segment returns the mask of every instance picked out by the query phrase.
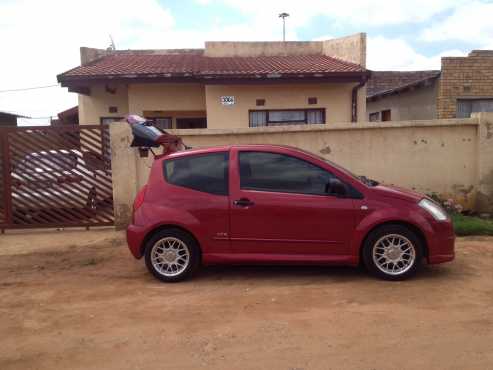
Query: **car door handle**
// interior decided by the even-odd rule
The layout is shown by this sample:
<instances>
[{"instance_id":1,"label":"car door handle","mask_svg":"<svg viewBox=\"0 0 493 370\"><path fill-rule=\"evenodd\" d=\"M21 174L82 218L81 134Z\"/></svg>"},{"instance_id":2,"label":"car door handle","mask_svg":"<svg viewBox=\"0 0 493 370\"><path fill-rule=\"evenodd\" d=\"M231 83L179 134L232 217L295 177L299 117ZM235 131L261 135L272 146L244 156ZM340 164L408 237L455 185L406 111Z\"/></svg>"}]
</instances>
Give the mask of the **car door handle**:
<instances>
[{"instance_id":1,"label":"car door handle","mask_svg":"<svg viewBox=\"0 0 493 370\"><path fill-rule=\"evenodd\" d=\"M242 198L238 200L235 200L233 203L233 204L240 207L244 207L253 206L254 204L255 203L246 198Z\"/></svg>"}]
</instances>

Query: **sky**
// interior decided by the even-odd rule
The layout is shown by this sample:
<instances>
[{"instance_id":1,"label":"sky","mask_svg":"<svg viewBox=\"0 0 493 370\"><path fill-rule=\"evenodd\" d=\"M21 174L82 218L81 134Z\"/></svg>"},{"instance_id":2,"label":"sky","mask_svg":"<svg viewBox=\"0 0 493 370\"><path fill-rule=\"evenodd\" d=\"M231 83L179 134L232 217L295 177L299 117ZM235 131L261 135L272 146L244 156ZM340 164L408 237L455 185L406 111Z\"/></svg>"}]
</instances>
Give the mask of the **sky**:
<instances>
[{"instance_id":1,"label":"sky","mask_svg":"<svg viewBox=\"0 0 493 370\"><path fill-rule=\"evenodd\" d=\"M36 122L46 122L52 116L77 104L77 95L58 86L41 89L18 91L4 91L57 84L56 75L80 64L79 46L105 48L109 46L111 34L117 49L150 48L199 48L204 46L204 41L273 41L282 39L282 23L278 16L282 11L291 14L286 20L287 40L297 41L330 39L359 32L367 32L367 68L374 70L405 70L440 69L440 57L445 56L463 56L473 49L493 49L493 1L468 0L280 0L85 0L0 0L0 111L10 111L38 118Z\"/></svg>"}]
</instances>

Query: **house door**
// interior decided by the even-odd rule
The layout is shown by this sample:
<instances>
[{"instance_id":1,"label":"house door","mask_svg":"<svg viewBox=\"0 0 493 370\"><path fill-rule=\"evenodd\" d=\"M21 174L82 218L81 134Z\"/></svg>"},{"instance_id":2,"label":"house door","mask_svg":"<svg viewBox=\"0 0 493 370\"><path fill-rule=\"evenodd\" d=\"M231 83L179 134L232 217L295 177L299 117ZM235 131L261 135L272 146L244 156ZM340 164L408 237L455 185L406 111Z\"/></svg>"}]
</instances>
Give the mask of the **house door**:
<instances>
[{"instance_id":1,"label":"house door","mask_svg":"<svg viewBox=\"0 0 493 370\"><path fill-rule=\"evenodd\" d=\"M207 128L207 122L206 117L199 117L197 118L176 118L176 128L179 129L192 129L203 128Z\"/></svg>"}]
</instances>

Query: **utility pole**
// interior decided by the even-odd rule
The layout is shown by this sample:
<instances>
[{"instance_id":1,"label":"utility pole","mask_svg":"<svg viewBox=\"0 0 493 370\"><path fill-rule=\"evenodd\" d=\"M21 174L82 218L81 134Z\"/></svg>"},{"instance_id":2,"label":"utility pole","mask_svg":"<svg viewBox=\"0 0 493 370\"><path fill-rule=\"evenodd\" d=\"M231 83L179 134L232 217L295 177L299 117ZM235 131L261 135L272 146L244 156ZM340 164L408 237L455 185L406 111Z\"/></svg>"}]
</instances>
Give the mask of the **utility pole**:
<instances>
[{"instance_id":1,"label":"utility pole","mask_svg":"<svg viewBox=\"0 0 493 370\"><path fill-rule=\"evenodd\" d=\"M279 14L279 17L282 18L283 24L283 42L286 41L285 36L285 18L289 16L289 14L285 12Z\"/></svg>"}]
</instances>

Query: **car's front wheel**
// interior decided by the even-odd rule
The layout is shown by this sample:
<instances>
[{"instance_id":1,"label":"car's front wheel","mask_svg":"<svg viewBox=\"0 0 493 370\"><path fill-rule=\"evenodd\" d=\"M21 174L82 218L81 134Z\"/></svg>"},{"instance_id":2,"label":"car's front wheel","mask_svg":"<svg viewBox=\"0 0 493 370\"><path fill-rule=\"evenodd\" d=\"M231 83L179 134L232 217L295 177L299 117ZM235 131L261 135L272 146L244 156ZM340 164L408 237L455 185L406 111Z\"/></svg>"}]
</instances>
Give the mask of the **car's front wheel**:
<instances>
[{"instance_id":1,"label":"car's front wheel","mask_svg":"<svg viewBox=\"0 0 493 370\"><path fill-rule=\"evenodd\" d=\"M198 267L200 263L200 254L198 245L194 238L189 234L179 229L166 229L158 232L146 243L145 252L145 262L148 269L155 277L164 282L176 282L184 280L192 274Z\"/></svg>"},{"instance_id":2,"label":"car's front wheel","mask_svg":"<svg viewBox=\"0 0 493 370\"><path fill-rule=\"evenodd\" d=\"M414 275L420 266L423 258L423 246L421 241L413 231L406 227L401 225L384 225L372 231L365 240L363 252L363 261L368 270L377 277L387 280L404 280Z\"/></svg>"}]
</instances>

